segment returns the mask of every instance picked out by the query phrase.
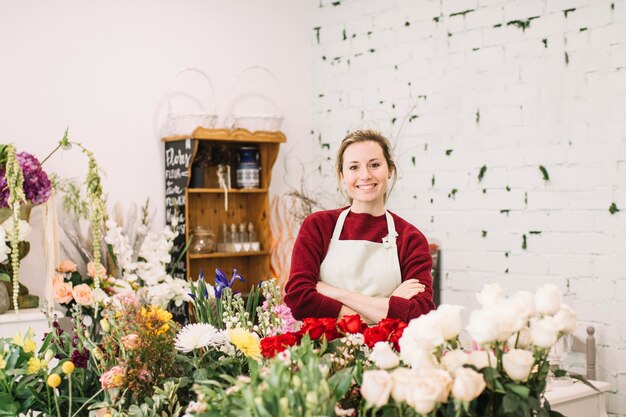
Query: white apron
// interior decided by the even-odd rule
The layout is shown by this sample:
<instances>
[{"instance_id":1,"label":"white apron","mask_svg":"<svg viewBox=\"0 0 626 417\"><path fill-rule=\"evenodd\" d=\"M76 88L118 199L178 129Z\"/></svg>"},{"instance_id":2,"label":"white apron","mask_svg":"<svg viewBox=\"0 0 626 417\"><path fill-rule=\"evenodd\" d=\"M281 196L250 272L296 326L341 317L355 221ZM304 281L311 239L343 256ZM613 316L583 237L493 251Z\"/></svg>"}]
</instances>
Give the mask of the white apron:
<instances>
[{"instance_id":1,"label":"white apron","mask_svg":"<svg viewBox=\"0 0 626 417\"><path fill-rule=\"evenodd\" d=\"M392 293L401 283L401 274L396 243L397 234L392 216L385 210L388 229L388 235L379 243L362 240L339 240L342 229L350 208L341 213L336 223L326 256L320 266L320 281L324 282L335 287L369 296L380 297L389 297Z\"/></svg>"}]
</instances>

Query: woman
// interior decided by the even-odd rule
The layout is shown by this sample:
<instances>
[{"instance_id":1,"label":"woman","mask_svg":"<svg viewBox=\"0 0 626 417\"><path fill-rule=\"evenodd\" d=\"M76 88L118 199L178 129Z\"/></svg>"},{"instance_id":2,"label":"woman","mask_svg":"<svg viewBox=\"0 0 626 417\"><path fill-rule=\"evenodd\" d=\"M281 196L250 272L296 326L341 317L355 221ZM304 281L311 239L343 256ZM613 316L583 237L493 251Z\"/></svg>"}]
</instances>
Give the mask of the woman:
<instances>
[{"instance_id":1,"label":"woman","mask_svg":"<svg viewBox=\"0 0 626 417\"><path fill-rule=\"evenodd\" d=\"M375 323L386 317L408 321L434 309L431 272L432 263L426 239L420 231L397 215L390 213L385 209L390 180L397 178L396 166L392 159L389 141L377 131L366 130L352 132L342 141L337 158L337 176L350 197L351 206L339 209L317 212L307 217L303 223L293 248L290 276L285 289L285 301L297 319L308 317L338 317L359 313L367 323Z\"/></svg>"}]
</instances>

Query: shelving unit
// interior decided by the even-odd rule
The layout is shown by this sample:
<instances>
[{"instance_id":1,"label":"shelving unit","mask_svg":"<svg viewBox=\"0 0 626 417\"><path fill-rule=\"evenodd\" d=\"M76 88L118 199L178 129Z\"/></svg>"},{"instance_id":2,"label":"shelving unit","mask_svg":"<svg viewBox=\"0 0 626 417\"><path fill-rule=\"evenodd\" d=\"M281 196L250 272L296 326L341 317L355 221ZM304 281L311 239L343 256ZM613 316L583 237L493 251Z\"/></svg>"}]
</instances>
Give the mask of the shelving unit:
<instances>
[{"instance_id":1,"label":"shelving unit","mask_svg":"<svg viewBox=\"0 0 626 417\"><path fill-rule=\"evenodd\" d=\"M191 139L193 143L193 155L187 169L190 170L197 153L198 147L208 143L226 145L234 154L239 147L253 145L258 149L260 173L260 188L244 189L233 188L226 190L219 188L189 188L188 181L184 191L185 208L184 213L184 226L185 241L189 241L194 226L210 226L214 233L216 242L220 240L222 224L237 224L250 222L254 224L261 250L244 252L216 252L205 254L194 254L186 253L185 275L194 279L204 270L205 280L212 284L214 280L214 272L216 268L221 269L229 280L235 268L247 281L243 284L237 281L234 290L246 291L253 285L270 277L270 254L271 236L269 224L269 190L272 168L278 155L280 144L286 142L283 132L252 132L242 129L210 129L198 128L189 136L179 136L162 139L166 142L185 141ZM236 166L231 165L231 181L234 186ZM228 211L223 205L227 194L228 198Z\"/></svg>"}]
</instances>

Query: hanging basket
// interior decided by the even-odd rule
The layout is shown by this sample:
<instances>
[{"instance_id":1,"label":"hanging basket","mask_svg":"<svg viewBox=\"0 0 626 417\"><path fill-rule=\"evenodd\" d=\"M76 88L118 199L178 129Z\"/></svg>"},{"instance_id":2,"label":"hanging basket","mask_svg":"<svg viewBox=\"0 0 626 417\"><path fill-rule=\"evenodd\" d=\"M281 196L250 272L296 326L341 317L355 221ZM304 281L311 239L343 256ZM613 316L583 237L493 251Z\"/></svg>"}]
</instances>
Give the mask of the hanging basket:
<instances>
[{"instance_id":1,"label":"hanging basket","mask_svg":"<svg viewBox=\"0 0 626 417\"><path fill-rule=\"evenodd\" d=\"M248 130L252 132L257 131L280 131L284 117L282 99L279 105L275 104L269 97L254 91L254 93L259 94L274 106L274 112L270 113L253 112L247 113L235 113L230 116L230 127L234 129L240 128ZM231 100L234 100L236 88L238 84L245 74L248 74L252 71L260 71L264 72L270 76L282 98L282 87L278 79L273 72L266 68L261 66L250 66L240 71L234 78L231 87ZM251 93L249 90L243 93Z\"/></svg>"},{"instance_id":2,"label":"hanging basket","mask_svg":"<svg viewBox=\"0 0 626 417\"><path fill-rule=\"evenodd\" d=\"M199 127L208 128L215 128L218 118L216 107L215 93L213 85L209 77L202 71L196 68L187 68L180 71L169 86L167 96L167 120L162 130L161 134L163 137L183 135L191 135L195 129ZM203 108L201 113L177 113L173 111L171 99L174 91L173 91L175 84L179 77L186 73L195 73L199 75L207 82L210 89L210 94L213 99L213 109L209 112L205 112Z\"/></svg>"}]
</instances>

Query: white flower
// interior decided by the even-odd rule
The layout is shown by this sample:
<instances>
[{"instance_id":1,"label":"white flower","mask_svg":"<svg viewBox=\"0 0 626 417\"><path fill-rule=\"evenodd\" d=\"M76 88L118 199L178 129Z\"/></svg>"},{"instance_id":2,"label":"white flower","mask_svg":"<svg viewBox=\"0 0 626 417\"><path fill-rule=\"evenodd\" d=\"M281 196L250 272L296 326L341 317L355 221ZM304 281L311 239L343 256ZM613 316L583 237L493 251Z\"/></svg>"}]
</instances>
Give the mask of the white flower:
<instances>
[{"instance_id":1,"label":"white flower","mask_svg":"<svg viewBox=\"0 0 626 417\"><path fill-rule=\"evenodd\" d=\"M393 386L391 394L394 400L399 403L405 401L408 395L412 385L419 377L418 373L413 369L402 367L400 367L395 369L391 372L391 376L393 381Z\"/></svg>"},{"instance_id":2,"label":"white flower","mask_svg":"<svg viewBox=\"0 0 626 417\"><path fill-rule=\"evenodd\" d=\"M463 306L443 304L433 311L442 330L443 336L445 340L454 340L459 334L462 329L462 322L460 313L464 308Z\"/></svg>"},{"instance_id":3,"label":"white flower","mask_svg":"<svg viewBox=\"0 0 626 417\"><path fill-rule=\"evenodd\" d=\"M209 324L198 323L196 324L190 324L181 329L177 334L175 342L175 346L179 351L186 352L190 352L196 349L207 347L219 347L229 342L228 335Z\"/></svg>"},{"instance_id":4,"label":"white flower","mask_svg":"<svg viewBox=\"0 0 626 417\"><path fill-rule=\"evenodd\" d=\"M494 317L496 320L498 332L496 339L501 342L505 341L513 334L518 332L526 323L527 319L519 315L515 307L515 302L509 299L505 299L493 306L494 312Z\"/></svg>"},{"instance_id":5,"label":"white flower","mask_svg":"<svg viewBox=\"0 0 626 417\"><path fill-rule=\"evenodd\" d=\"M552 347L557 340L560 327L554 318L549 315L538 320L532 324L530 329L533 342L534 345L541 348L548 349Z\"/></svg>"},{"instance_id":6,"label":"white flower","mask_svg":"<svg viewBox=\"0 0 626 417\"><path fill-rule=\"evenodd\" d=\"M402 352L404 349L403 344L410 349L421 349L431 351L445 342L443 331L436 314L437 310L433 310L427 314L412 320L404 330L399 342Z\"/></svg>"},{"instance_id":7,"label":"white flower","mask_svg":"<svg viewBox=\"0 0 626 417\"><path fill-rule=\"evenodd\" d=\"M484 351L476 350L469 353L467 363L474 366L479 370L488 367L495 368L497 365L497 359L495 355L491 350Z\"/></svg>"},{"instance_id":8,"label":"white flower","mask_svg":"<svg viewBox=\"0 0 626 417\"><path fill-rule=\"evenodd\" d=\"M497 313L492 309L482 309L480 310L474 310L470 315L469 322L466 328L470 335L478 345L485 345L494 342L497 338L499 333L498 330L498 320Z\"/></svg>"},{"instance_id":9,"label":"white flower","mask_svg":"<svg viewBox=\"0 0 626 417\"><path fill-rule=\"evenodd\" d=\"M28 222L23 220L19 220L18 229L19 227L18 241L26 241L30 234L32 229ZM0 226L4 229L6 236L6 240L11 241L13 237L13 218L9 216Z\"/></svg>"},{"instance_id":10,"label":"white flower","mask_svg":"<svg viewBox=\"0 0 626 417\"><path fill-rule=\"evenodd\" d=\"M473 400L479 396L485 388L486 384L482 374L478 373L470 368L461 368L456 371L452 389L452 395L460 401L469 402Z\"/></svg>"},{"instance_id":11,"label":"white flower","mask_svg":"<svg viewBox=\"0 0 626 417\"><path fill-rule=\"evenodd\" d=\"M438 392L438 396L436 397L436 401L440 403L447 402L449 394L451 390L453 379L448 371L440 369L432 369L425 372L422 376L423 379L436 388Z\"/></svg>"},{"instance_id":12,"label":"white flower","mask_svg":"<svg viewBox=\"0 0 626 417\"><path fill-rule=\"evenodd\" d=\"M503 360L502 358L504 370L511 379L517 382L525 382L530 374L534 361L534 357L531 351L519 349L513 349L503 354Z\"/></svg>"},{"instance_id":13,"label":"white flower","mask_svg":"<svg viewBox=\"0 0 626 417\"><path fill-rule=\"evenodd\" d=\"M452 374L460 367L467 363L468 357L467 353L460 349L456 349L445 353L441 360L442 366Z\"/></svg>"},{"instance_id":14,"label":"white flower","mask_svg":"<svg viewBox=\"0 0 626 417\"><path fill-rule=\"evenodd\" d=\"M436 358L431 352L409 345L405 342L404 347L401 338L400 340L401 353L400 354L403 361L411 366L415 371L421 372L436 367Z\"/></svg>"},{"instance_id":15,"label":"white flower","mask_svg":"<svg viewBox=\"0 0 626 417\"><path fill-rule=\"evenodd\" d=\"M520 348L524 349L528 348L532 346L532 338L530 330L528 327L523 327L519 332L514 334L508 339L508 343L509 347L514 348Z\"/></svg>"},{"instance_id":16,"label":"white flower","mask_svg":"<svg viewBox=\"0 0 626 417\"><path fill-rule=\"evenodd\" d=\"M424 378L413 382L409 391L406 402L420 414L425 415L431 412L434 408L441 391L441 387Z\"/></svg>"},{"instance_id":17,"label":"white flower","mask_svg":"<svg viewBox=\"0 0 626 417\"><path fill-rule=\"evenodd\" d=\"M484 308L494 305L505 297L506 291L500 287L499 283L493 283L485 285L481 292L476 294L476 297L481 306Z\"/></svg>"},{"instance_id":18,"label":"white flower","mask_svg":"<svg viewBox=\"0 0 626 417\"><path fill-rule=\"evenodd\" d=\"M370 352L369 358L378 368L383 369L388 369L397 367L399 364L399 359L395 352L392 349L389 343L385 342L377 342L374 346L371 353Z\"/></svg>"},{"instance_id":19,"label":"white flower","mask_svg":"<svg viewBox=\"0 0 626 417\"><path fill-rule=\"evenodd\" d=\"M556 285L550 284L546 284L537 290L535 297L535 302L537 313L545 315L554 315L559 311L562 299L562 294Z\"/></svg>"},{"instance_id":20,"label":"white flower","mask_svg":"<svg viewBox=\"0 0 626 417\"><path fill-rule=\"evenodd\" d=\"M365 399L370 403L377 407L381 407L387 403L392 389L393 383L391 376L386 370L368 370L363 373L363 377L361 389L361 393L364 399Z\"/></svg>"},{"instance_id":21,"label":"white flower","mask_svg":"<svg viewBox=\"0 0 626 417\"><path fill-rule=\"evenodd\" d=\"M557 323L559 327L560 332L566 334L570 334L574 332L576 328L576 312L569 306L567 304L561 303L561 307L559 311L554 315L554 318Z\"/></svg>"},{"instance_id":22,"label":"white flower","mask_svg":"<svg viewBox=\"0 0 626 417\"><path fill-rule=\"evenodd\" d=\"M527 291L518 291L512 295L510 299L513 307L518 315L522 318L526 320L536 314L535 303L535 296L531 292Z\"/></svg>"}]
</instances>

